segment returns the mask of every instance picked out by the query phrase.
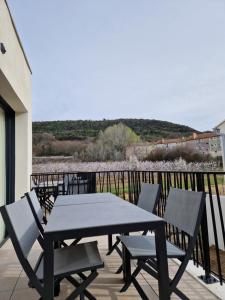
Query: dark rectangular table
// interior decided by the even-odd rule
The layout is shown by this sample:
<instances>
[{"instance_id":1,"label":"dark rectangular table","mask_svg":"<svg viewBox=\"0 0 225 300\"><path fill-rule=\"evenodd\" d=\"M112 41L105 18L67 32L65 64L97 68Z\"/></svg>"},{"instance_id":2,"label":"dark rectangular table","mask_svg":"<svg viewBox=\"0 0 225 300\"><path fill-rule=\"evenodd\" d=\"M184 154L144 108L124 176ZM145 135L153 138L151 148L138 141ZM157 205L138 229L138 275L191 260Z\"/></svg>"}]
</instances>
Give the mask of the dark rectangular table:
<instances>
[{"instance_id":1,"label":"dark rectangular table","mask_svg":"<svg viewBox=\"0 0 225 300\"><path fill-rule=\"evenodd\" d=\"M110 193L91 193L89 194L84 194L66 195L62 195L58 196L55 202L54 206L75 205L93 203L105 203L118 201L121 202L121 198L118 197Z\"/></svg>"},{"instance_id":2,"label":"dark rectangular table","mask_svg":"<svg viewBox=\"0 0 225 300\"><path fill-rule=\"evenodd\" d=\"M94 236L105 235L120 233L126 233L138 231L155 230L156 247L159 275L159 299L163 300L170 299L169 292L168 267L166 253L166 244L164 227L165 223L162 219L152 214L109 193L103 195L98 194L91 194L75 196L83 199L76 205L58 205L54 206L44 233L45 240L44 263L44 300L52 300L54 292L53 267L54 269L54 241L79 238ZM124 250L125 261L129 261L128 253ZM105 198L105 201L99 202L100 197ZM125 269L125 281L130 272L126 275ZM91 202L87 203L88 199L92 199ZM86 203L82 201L86 199Z\"/></svg>"},{"instance_id":3,"label":"dark rectangular table","mask_svg":"<svg viewBox=\"0 0 225 300\"><path fill-rule=\"evenodd\" d=\"M121 201L121 198L118 197L110 193L92 193L88 194L83 194L63 195L59 195L56 200L54 205L56 206L71 205L85 204L92 203L106 202L107 204L109 201L113 201L113 202L117 201ZM108 250L110 250L113 244L112 239L112 235L108 235Z\"/></svg>"}]
</instances>

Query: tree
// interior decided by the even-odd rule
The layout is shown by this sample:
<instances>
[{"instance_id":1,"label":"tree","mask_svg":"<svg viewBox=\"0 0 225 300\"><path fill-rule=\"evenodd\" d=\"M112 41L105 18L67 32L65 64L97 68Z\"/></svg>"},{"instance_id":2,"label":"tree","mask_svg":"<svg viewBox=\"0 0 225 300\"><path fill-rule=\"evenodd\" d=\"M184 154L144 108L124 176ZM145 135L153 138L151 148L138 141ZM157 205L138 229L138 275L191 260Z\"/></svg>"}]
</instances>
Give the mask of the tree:
<instances>
[{"instance_id":1,"label":"tree","mask_svg":"<svg viewBox=\"0 0 225 300\"><path fill-rule=\"evenodd\" d=\"M125 154L127 146L139 142L140 138L137 136L133 130L121 123L109 127L105 129L105 132L101 131L97 140L95 144L91 145L87 150L88 156L92 156L92 160L102 161L113 160L125 160Z\"/></svg>"},{"instance_id":2,"label":"tree","mask_svg":"<svg viewBox=\"0 0 225 300\"><path fill-rule=\"evenodd\" d=\"M56 141L56 140L53 134L47 133L34 133L33 136L33 154L38 156L40 155L44 155L48 154L49 150L51 147L52 143Z\"/></svg>"}]
</instances>

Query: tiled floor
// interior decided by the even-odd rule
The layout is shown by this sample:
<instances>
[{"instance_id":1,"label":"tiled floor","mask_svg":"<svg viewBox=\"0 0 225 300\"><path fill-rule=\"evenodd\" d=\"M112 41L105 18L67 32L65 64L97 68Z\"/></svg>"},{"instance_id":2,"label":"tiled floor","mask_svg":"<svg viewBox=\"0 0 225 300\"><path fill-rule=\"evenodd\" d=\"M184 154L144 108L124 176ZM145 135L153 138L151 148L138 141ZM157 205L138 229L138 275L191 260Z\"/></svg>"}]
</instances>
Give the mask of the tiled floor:
<instances>
[{"instance_id":1,"label":"tiled floor","mask_svg":"<svg viewBox=\"0 0 225 300\"><path fill-rule=\"evenodd\" d=\"M0 250L0 300L28 300L39 299L39 296L35 290L27 287L27 278L22 270L14 252L10 241L8 241ZM125 293L120 293L119 291L123 284L121 275L116 275L115 272L120 263L120 259L116 253L114 253L110 256L106 256L107 244L107 237L98 237L100 251L105 264L105 268L99 271L99 275L95 281L91 285L89 290L94 294L97 299L106 300L110 299L117 300L134 300L141 299L132 285ZM185 273L179 286L179 287L190 299L197 300L207 299L212 300L219 299L187 273ZM144 272L138 276L138 280L141 284L151 300L157 299L157 282ZM60 296L55 299L59 300L63 299L72 291L73 287L64 280L61 285L61 291ZM35 246L32 252L31 261L34 261L40 251L39 247ZM172 260L169 265L171 274L175 272L177 265ZM178 299L174 294L171 299Z\"/></svg>"}]
</instances>

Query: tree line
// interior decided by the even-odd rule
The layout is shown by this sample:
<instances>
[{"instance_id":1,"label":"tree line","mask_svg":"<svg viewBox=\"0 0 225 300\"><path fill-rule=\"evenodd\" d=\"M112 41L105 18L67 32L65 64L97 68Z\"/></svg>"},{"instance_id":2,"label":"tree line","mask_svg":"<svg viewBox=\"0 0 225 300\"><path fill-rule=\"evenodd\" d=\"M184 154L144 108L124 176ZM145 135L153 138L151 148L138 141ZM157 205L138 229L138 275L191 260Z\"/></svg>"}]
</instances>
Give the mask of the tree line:
<instances>
[{"instance_id":1,"label":"tree line","mask_svg":"<svg viewBox=\"0 0 225 300\"><path fill-rule=\"evenodd\" d=\"M198 132L196 130L187 126L159 120L143 119L120 119L110 120L104 119L99 121L87 120L79 120L55 121L33 122L33 133L46 133L51 134L58 140L78 140L83 141L87 139L92 141L98 138L100 131L103 131L107 128L116 124L122 123L126 126L133 130L143 141L150 141L157 140L163 138L171 138L190 135L194 132Z\"/></svg>"},{"instance_id":2,"label":"tree line","mask_svg":"<svg viewBox=\"0 0 225 300\"><path fill-rule=\"evenodd\" d=\"M130 128L122 123L118 123L108 127L104 131L100 131L97 138L93 141L78 141L76 140L72 141L66 140L68 141L57 140L52 133L33 133L33 152L35 156L72 156L74 161L90 162L99 161L97 162L112 161L122 161L126 160L126 151L127 147L141 142L141 138ZM185 160L187 162L196 162L213 161L212 157L209 155L205 155L189 147L178 146L171 149L160 148L156 148L150 152L147 156L142 159L145 161L175 161L180 158Z\"/></svg>"}]
</instances>

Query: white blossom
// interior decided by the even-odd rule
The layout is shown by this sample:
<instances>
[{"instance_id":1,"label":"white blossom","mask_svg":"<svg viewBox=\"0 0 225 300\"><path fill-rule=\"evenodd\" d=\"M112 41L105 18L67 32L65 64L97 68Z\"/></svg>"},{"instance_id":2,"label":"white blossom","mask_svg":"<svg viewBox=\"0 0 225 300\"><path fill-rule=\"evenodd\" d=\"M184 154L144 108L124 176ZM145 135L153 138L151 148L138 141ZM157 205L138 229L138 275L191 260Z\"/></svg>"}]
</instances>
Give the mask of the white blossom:
<instances>
[{"instance_id":1,"label":"white blossom","mask_svg":"<svg viewBox=\"0 0 225 300\"><path fill-rule=\"evenodd\" d=\"M155 162L147 161L139 161L136 159L132 159L129 161L101 162L73 162L68 161L62 162L50 162L34 164L33 167L33 173L71 172L87 172L110 171L121 171L125 170L148 171L216 171L217 167L215 162L210 162L188 163L182 159L177 160L168 162L169 161L159 161Z\"/></svg>"}]
</instances>

